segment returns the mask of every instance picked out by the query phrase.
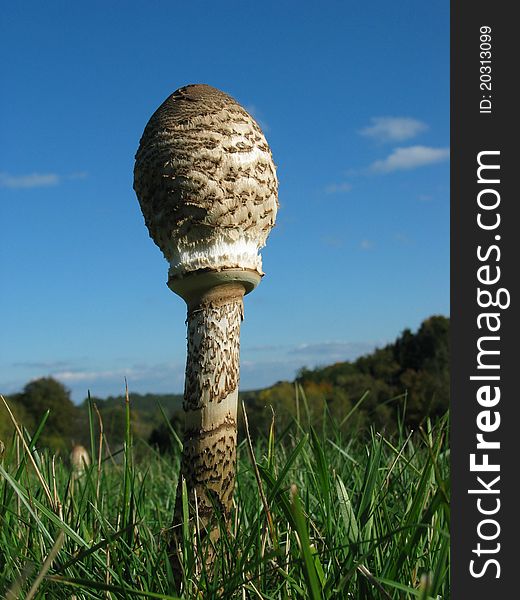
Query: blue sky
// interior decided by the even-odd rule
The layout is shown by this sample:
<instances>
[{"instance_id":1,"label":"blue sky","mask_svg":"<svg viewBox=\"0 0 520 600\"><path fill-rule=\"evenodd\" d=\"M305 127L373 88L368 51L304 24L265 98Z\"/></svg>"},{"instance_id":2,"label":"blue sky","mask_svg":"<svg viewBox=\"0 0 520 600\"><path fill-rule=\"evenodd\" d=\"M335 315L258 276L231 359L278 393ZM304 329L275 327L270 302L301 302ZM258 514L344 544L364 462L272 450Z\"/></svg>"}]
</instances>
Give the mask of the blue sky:
<instances>
[{"instance_id":1,"label":"blue sky","mask_svg":"<svg viewBox=\"0 0 520 600\"><path fill-rule=\"evenodd\" d=\"M351 359L395 339L406 326L415 330L426 316L449 313L449 2L436 2L273 2L23 2L5 4L0 25L2 68L0 178L0 313L1 317L0 392L7 394L20 390L30 379L51 375L63 382L79 402L90 392L98 396L122 394L126 375L131 392L182 392L185 357L185 304L166 287L168 265L148 235L132 186L134 156L144 127L154 111L173 90L189 83L208 83L232 95L255 116L264 130L278 168L280 209L276 225L262 254L266 276L257 290L246 298L241 341L241 388L250 389L293 378L298 368Z\"/></svg>"}]
</instances>

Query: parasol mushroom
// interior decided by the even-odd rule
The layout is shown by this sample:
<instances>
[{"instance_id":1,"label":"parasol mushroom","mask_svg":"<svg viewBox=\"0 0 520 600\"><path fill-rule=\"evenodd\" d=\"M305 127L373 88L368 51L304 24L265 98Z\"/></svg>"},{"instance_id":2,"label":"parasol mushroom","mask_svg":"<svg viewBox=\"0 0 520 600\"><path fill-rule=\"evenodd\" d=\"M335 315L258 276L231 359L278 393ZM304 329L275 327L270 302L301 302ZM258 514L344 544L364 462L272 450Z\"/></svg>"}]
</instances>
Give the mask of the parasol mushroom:
<instances>
[{"instance_id":1,"label":"parasol mushroom","mask_svg":"<svg viewBox=\"0 0 520 600\"><path fill-rule=\"evenodd\" d=\"M183 450L177 497L175 521L180 522L180 493L182 477L185 478L191 504L196 493L199 517L214 538L219 534L212 519L214 506L218 506L225 520L229 518L235 479L240 324L243 318L243 297L257 286L263 274L260 252L275 221L278 205L276 172L269 146L258 124L232 97L208 85L198 84L182 87L167 98L151 117L141 138L134 169L134 186L150 235L170 264L168 286L187 302L187 358L184 396L185 426Z\"/></svg>"}]
</instances>

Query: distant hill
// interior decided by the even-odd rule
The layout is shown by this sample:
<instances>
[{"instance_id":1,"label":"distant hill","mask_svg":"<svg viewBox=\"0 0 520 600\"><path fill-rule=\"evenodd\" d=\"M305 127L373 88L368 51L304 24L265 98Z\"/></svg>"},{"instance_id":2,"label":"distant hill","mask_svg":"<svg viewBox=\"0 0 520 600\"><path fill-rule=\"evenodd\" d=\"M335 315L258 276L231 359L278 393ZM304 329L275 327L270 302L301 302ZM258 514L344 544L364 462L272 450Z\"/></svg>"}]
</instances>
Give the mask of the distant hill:
<instances>
[{"instance_id":1,"label":"distant hill","mask_svg":"<svg viewBox=\"0 0 520 600\"><path fill-rule=\"evenodd\" d=\"M173 411L182 407L183 398L182 394L155 394L149 393L145 394L133 393L129 393L129 401L133 410L137 410L143 414L161 414L157 404L160 403L165 412ZM111 396L104 399L96 398L92 398L100 409L105 410L120 406L125 403L125 395ZM82 404L85 409L87 407L88 399L86 398Z\"/></svg>"},{"instance_id":2,"label":"distant hill","mask_svg":"<svg viewBox=\"0 0 520 600\"><path fill-rule=\"evenodd\" d=\"M424 321L415 334L407 329L392 343L352 362L342 362L326 367L312 370L302 369L296 379L304 388L312 385L330 387L329 398L334 398L334 391L341 391L346 397L347 402L355 402L366 391L370 391L363 406L374 417L379 426L383 426L396 417L398 409L409 426L416 427L427 417L435 417L445 413L449 406L450 378L449 319L443 316L432 316Z\"/></svg>"},{"instance_id":3,"label":"distant hill","mask_svg":"<svg viewBox=\"0 0 520 600\"><path fill-rule=\"evenodd\" d=\"M333 422L335 426L346 432L359 432L373 426L390 432L396 428L399 419L409 427L415 428L428 417L434 418L445 413L449 406L450 375L449 370L449 319L443 316L432 316L424 321L415 334L406 328L394 342L352 361L345 361L313 369L302 368L293 382L281 381L265 389L241 392L238 397L245 403L250 429L256 434L267 433L274 412L278 429L283 430L297 414L302 419L310 419L315 427L320 427L325 419ZM170 441L166 426L162 425L152 433L150 440L161 449L169 448ZM182 411L176 411L172 418L172 424L180 434L182 428Z\"/></svg>"},{"instance_id":4,"label":"distant hill","mask_svg":"<svg viewBox=\"0 0 520 600\"><path fill-rule=\"evenodd\" d=\"M179 394L148 394L129 393L132 429L134 435L143 439L148 440L154 430L164 423L164 418L161 411L161 406L167 417L182 412L183 395ZM125 395L111 396L104 399L95 397L91 399L101 414L105 432L109 441L113 445L120 445L124 439L125 409ZM80 408L86 417L88 409L88 399L85 399Z\"/></svg>"},{"instance_id":5,"label":"distant hill","mask_svg":"<svg viewBox=\"0 0 520 600\"><path fill-rule=\"evenodd\" d=\"M281 381L265 389L241 392L238 397L245 402L251 431L261 435L268 431L274 412L278 430L284 429L294 418L310 419L315 427L320 427L325 419L347 433L367 430L371 426L392 432L399 418L414 429L427 417L435 417L444 413L449 407L449 319L442 316L432 316L424 321L415 334L406 328L394 342L352 361L338 362L332 365L312 369L302 368L293 382ZM51 413L40 442L56 450L67 452L73 443L89 444L87 399L78 407L71 402L69 393L62 384L50 378L43 378L27 384L22 392L8 398L16 417L32 432L50 407ZM143 394L131 393L129 397L131 410L131 423L134 436L147 440L164 450L170 446L170 434L160 410L159 403L180 435L183 421L182 394ZM92 398L101 416L105 435L112 449L124 441L125 421L125 397ZM7 440L12 434L13 429L4 409L0 406L0 439Z\"/></svg>"}]
</instances>

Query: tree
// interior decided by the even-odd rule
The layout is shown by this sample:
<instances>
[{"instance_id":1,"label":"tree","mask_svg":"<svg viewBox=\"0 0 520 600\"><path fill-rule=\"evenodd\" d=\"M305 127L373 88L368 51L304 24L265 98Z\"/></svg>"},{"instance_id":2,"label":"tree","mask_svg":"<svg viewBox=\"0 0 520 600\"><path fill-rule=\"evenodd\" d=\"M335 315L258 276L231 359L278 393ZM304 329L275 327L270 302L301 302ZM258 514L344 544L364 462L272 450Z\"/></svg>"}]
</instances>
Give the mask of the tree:
<instances>
[{"instance_id":1,"label":"tree","mask_svg":"<svg viewBox=\"0 0 520 600\"><path fill-rule=\"evenodd\" d=\"M36 425L40 422L46 411L51 410L40 440L40 444L49 447L54 451L66 451L71 445L80 415L79 411L70 398L70 393L65 386L51 377L46 377L35 380L27 384L17 398L19 402L25 409Z\"/></svg>"},{"instance_id":2,"label":"tree","mask_svg":"<svg viewBox=\"0 0 520 600\"><path fill-rule=\"evenodd\" d=\"M34 422L32 417L21 403L19 399L20 394L15 394L6 398L5 398L13 414L15 419L19 426L23 426L31 430L34 428ZM0 439L7 447L15 434L15 427L3 402L0 402Z\"/></svg>"}]
</instances>

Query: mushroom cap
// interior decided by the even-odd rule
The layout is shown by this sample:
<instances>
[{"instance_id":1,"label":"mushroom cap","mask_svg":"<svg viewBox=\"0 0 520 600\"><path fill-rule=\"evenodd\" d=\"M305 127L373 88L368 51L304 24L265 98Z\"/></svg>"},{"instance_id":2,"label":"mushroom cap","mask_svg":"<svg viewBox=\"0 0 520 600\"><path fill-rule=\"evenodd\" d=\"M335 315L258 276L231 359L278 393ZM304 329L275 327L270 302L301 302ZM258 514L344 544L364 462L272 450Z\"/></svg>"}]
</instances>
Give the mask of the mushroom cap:
<instances>
[{"instance_id":1,"label":"mushroom cap","mask_svg":"<svg viewBox=\"0 0 520 600\"><path fill-rule=\"evenodd\" d=\"M182 87L168 97L152 116L145 128L135 159L134 186L150 235L170 263L170 279L179 278L199 270L247 269L262 274L260 250L265 244L268 234L274 225L278 206L276 170L268 144L258 124L232 97L204 83Z\"/></svg>"}]
</instances>

